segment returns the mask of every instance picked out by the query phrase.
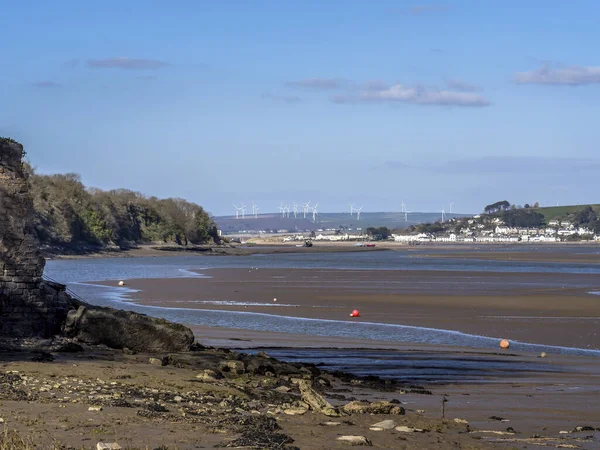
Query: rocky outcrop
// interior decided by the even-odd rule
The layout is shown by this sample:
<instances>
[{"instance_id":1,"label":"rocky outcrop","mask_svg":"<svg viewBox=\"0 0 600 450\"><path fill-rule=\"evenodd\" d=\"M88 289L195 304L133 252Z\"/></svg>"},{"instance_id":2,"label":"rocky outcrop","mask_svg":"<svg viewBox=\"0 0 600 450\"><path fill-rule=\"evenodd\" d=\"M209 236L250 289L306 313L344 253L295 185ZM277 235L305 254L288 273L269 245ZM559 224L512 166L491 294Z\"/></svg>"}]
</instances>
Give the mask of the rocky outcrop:
<instances>
[{"instance_id":1,"label":"rocky outcrop","mask_svg":"<svg viewBox=\"0 0 600 450\"><path fill-rule=\"evenodd\" d=\"M150 352L176 352L189 350L194 340L192 331L181 325L135 313L91 306L69 296L64 285L42 280L45 261L40 255L38 242L34 229L34 212L27 179L23 166L23 147L13 140L0 138L0 337L51 337L63 332L69 336L89 344L103 344L113 348Z\"/></svg>"},{"instance_id":2,"label":"rocky outcrop","mask_svg":"<svg viewBox=\"0 0 600 450\"><path fill-rule=\"evenodd\" d=\"M34 336L48 337L59 332L69 307L69 299L63 288L59 285L44 282L42 278L45 262L39 252L39 244L33 229L33 204L29 191L29 187L22 165L23 146L9 139L0 138L0 336L11 336L15 337Z\"/></svg>"},{"instance_id":3,"label":"rocky outcrop","mask_svg":"<svg viewBox=\"0 0 600 450\"><path fill-rule=\"evenodd\" d=\"M122 349L126 348L133 351L156 352L179 352L189 350L194 341L194 336L191 330L185 326L160 319L128 311L90 306L81 306L77 309L69 312L65 322L64 332L68 336L89 344L102 344L112 348Z\"/></svg>"}]
</instances>

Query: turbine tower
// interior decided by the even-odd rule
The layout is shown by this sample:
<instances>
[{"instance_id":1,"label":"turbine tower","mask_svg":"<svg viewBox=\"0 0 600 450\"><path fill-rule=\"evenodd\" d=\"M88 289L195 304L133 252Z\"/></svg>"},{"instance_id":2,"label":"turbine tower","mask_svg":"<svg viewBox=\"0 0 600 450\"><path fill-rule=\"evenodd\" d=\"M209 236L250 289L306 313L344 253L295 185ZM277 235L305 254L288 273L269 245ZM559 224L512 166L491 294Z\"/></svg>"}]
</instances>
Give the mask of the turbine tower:
<instances>
[{"instance_id":1,"label":"turbine tower","mask_svg":"<svg viewBox=\"0 0 600 450\"><path fill-rule=\"evenodd\" d=\"M363 208L363 206L361 206L361 207L357 209L357 220L360 220L360 215Z\"/></svg>"},{"instance_id":2,"label":"turbine tower","mask_svg":"<svg viewBox=\"0 0 600 450\"><path fill-rule=\"evenodd\" d=\"M452 210L453 204L456 202L452 201L450 203L449 201L450 209L450 214L452 214Z\"/></svg>"},{"instance_id":3,"label":"turbine tower","mask_svg":"<svg viewBox=\"0 0 600 450\"><path fill-rule=\"evenodd\" d=\"M282 216L283 219L285 216L285 209L283 205L283 202L281 202L279 208L280 212Z\"/></svg>"},{"instance_id":4,"label":"turbine tower","mask_svg":"<svg viewBox=\"0 0 600 450\"><path fill-rule=\"evenodd\" d=\"M242 204L240 210L241 208L242 214L242 219L246 218L245 217L246 205Z\"/></svg>"},{"instance_id":5,"label":"turbine tower","mask_svg":"<svg viewBox=\"0 0 600 450\"><path fill-rule=\"evenodd\" d=\"M239 217L239 212L241 209L241 208L237 206L234 203L233 205L236 210L236 219L240 218Z\"/></svg>"},{"instance_id":6,"label":"turbine tower","mask_svg":"<svg viewBox=\"0 0 600 450\"><path fill-rule=\"evenodd\" d=\"M355 205L356 204L352 203L350 205L349 203L350 209L350 214L352 217L354 209Z\"/></svg>"},{"instance_id":7,"label":"turbine tower","mask_svg":"<svg viewBox=\"0 0 600 450\"><path fill-rule=\"evenodd\" d=\"M318 205L318 201L313 207L312 210L313 218L313 222L317 223L316 222L316 216L318 213L317 209Z\"/></svg>"},{"instance_id":8,"label":"turbine tower","mask_svg":"<svg viewBox=\"0 0 600 450\"><path fill-rule=\"evenodd\" d=\"M298 204L294 203L293 206L293 210L294 218L297 218L298 206Z\"/></svg>"},{"instance_id":9,"label":"turbine tower","mask_svg":"<svg viewBox=\"0 0 600 450\"><path fill-rule=\"evenodd\" d=\"M310 199L308 202L302 205L303 207L303 217L306 218L306 214L307 214L310 207Z\"/></svg>"},{"instance_id":10,"label":"turbine tower","mask_svg":"<svg viewBox=\"0 0 600 450\"><path fill-rule=\"evenodd\" d=\"M445 212L443 208L441 212L442 214L441 222L444 223L445 217Z\"/></svg>"},{"instance_id":11,"label":"turbine tower","mask_svg":"<svg viewBox=\"0 0 600 450\"><path fill-rule=\"evenodd\" d=\"M403 200L402 199L401 206L401 212L407 213L406 212L406 206Z\"/></svg>"}]
</instances>

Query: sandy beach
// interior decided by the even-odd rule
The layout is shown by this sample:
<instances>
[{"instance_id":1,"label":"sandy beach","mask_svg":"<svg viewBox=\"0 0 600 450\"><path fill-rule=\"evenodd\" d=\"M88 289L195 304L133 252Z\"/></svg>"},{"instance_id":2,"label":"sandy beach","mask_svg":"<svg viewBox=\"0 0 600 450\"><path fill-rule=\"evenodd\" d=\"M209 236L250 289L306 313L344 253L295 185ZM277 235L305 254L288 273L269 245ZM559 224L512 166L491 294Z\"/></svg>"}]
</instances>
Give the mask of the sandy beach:
<instances>
[{"instance_id":1,"label":"sandy beach","mask_svg":"<svg viewBox=\"0 0 600 450\"><path fill-rule=\"evenodd\" d=\"M356 321L399 324L459 331L472 334L506 338L532 343L592 349L600 349L600 297L588 293L600 290L600 281L596 275L582 274L520 273L425 271L389 271L385 270L361 271L307 269L212 269L201 272L211 278L143 279L127 280L127 287L140 291L130 295L132 300L144 305L252 312L298 317L339 320L349 320L349 313L357 308L361 315ZM115 286L116 282L105 282L101 284Z\"/></svg>"}]
</instances>

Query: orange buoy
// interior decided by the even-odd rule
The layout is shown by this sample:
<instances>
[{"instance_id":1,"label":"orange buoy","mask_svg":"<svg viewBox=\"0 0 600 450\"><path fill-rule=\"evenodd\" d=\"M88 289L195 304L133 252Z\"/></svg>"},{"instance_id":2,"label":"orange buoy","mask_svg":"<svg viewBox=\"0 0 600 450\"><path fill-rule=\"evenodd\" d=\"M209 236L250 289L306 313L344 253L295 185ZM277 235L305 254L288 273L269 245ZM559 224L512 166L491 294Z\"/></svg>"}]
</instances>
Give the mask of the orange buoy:
<instances>
[{"instance_id":1,"label":"orange buoy","mask_svg":"<svg viewBox=\"0 0 600 450\"><path fill-rule=\"evenodd\" d=\"M349 315L352 317L359 317L359 315L360 315L358 310L353 310L351 314Z\"/></svg>"},{"instance_id":2,"label":"orange buoy","mask_svg":"<svg viewBox=\"0 0 600 450\"><path fill-rule=\"evenodd\" d=\"M506 339L502 339L500 342L500 347L503 349L508 349L510 345L510 342Z\"/></svg>"}]
</instances>

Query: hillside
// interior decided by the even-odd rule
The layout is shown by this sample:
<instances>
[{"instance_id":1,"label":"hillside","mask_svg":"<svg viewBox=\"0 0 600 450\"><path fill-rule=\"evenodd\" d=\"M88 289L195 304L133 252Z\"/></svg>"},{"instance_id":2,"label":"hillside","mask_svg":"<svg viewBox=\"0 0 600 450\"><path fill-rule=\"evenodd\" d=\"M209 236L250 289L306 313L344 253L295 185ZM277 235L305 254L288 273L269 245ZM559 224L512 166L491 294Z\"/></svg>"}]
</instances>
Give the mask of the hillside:
<instances>
[{"instance_id":1,"label":"hillside","mask_svg":"<svg viewBox=\"0 0 600 450\"><path fill-rule=\"evenodd\" d=\"M594 211L597 215L600 215L600 204L587 205L583 204L584 205L572 205L551 207L531 208L535 211L543 215L545 219L546 223L551 220L566 218L570 214L572 215L580 211L587 206L591 206Z\"/></svg>"}]
</instances>

